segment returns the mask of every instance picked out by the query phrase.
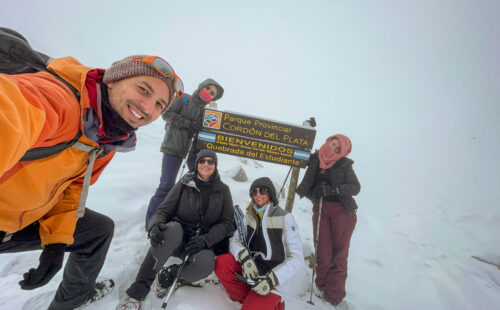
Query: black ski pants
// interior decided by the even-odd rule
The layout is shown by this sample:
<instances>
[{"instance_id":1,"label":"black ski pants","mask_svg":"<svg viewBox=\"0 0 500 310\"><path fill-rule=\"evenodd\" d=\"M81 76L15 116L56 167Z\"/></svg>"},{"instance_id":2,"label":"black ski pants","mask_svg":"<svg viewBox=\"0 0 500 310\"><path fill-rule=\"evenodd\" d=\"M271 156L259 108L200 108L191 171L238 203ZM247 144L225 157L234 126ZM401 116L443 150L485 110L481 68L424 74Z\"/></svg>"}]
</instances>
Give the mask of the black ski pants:
<instances>
[{"instance_id":1,"label":"black ski pants","mask_svg":"<svg viewBox=\"0 0 500 310\"><path fill-rule=\"evenodd\" d=\"M88 294L94 291L95 281L104 263L108 249L112 240L114 229L114 222L108 217L92 210L86 208L84 216L77 221L76 228L74 234L74 243L67 246L66 251L70 253L64 270L63 279L59 286L55 296L48 309L51 310L63 310L73 309L81 305ZM0 243L0 253L9 253L29 251L42 249L38 230L39 228L38 222L36 222L13 234L10 240Z\"/></svg>"},{"instance_id":2,"label":"black ski pants","mask_svg":"<svg viewBox=\"0 0 500 310\"><path fill-rule=\"evenodd\" d=\"M151 286L155 279L157 273L155 269L159 270L161 266L154 268L157 261L152 254L153 251L157 256L164 256L163 263L171 256L178 257L182 254L185 241L182 226L176 222L168 222L166 231L163 233L166 236L165 245L154 249L150 247L142 263L134 283L126 291L127 295L138 300L144 300L150 291ZM212 249L204 249L190 257L180 275L180 279L191 283L202 279L208 276L214 270L215 256ZM162 253L158 253L160 248Z\"/></svg>"}]
</instances>

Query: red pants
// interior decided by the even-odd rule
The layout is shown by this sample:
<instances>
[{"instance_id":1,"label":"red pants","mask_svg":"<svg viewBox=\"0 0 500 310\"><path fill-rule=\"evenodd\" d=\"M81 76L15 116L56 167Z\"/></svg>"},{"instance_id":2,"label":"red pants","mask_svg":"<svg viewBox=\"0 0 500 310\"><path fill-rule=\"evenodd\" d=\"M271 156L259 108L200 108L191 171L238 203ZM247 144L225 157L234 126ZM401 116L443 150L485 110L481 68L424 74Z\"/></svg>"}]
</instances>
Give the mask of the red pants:
<instances>
[{"instance_id":1,"label":"red pants","mask_svg":"<svg viewBox=\"0 0 500 310\"><path fill-rule=\"evenodd\" d=\"M242 272L241 266L235 260L232 254L225 254L217 257L215 261L215 266L214 271L217 276L232 300L242 303L242 310L284 310L284 304L281 300L281 297L272 293L264 296L258 294L251 289L249 285L240 281L235 278L235 274L241 274Z\"/></svg>"},{"instance_id":2,"label":"red pants","mask_svg":"<svg viewBox=\"0 0 500 310\"><path fill-rule=\"evenodd\" d=\"M317 248L317 254L316 277L315 282L317 287L324 292L324 298L332 304L337 304L346 296L345 285L347 277L347 262L350 240L357 221L356 212L348 213L340 203L336 202L324 201L323 204L319 232L319 238ZM314 209L312 220L315 234L318 214L317 205Z\"/></svg>"}]
</instances>

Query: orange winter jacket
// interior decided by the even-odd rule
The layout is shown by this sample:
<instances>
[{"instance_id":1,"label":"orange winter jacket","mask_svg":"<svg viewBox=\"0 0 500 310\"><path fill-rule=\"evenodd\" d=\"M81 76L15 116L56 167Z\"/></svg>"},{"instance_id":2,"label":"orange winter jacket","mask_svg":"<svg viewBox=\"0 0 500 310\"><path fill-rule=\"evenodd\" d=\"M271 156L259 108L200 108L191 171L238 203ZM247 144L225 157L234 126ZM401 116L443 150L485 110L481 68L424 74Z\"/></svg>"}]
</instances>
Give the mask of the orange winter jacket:
<instances>
[{"instance_id":1,"label":"orange winter jacket","mask_svg":"<svg viewBox=\"0 0 500 310\"><path fill-rule=\"evenodd\" d=\"M71 140L76 134L79 128L83 134L83 122L82 117L90 106L88 93L85 85L86 75L92 68L85 67L72 57L51 60L48 69L63 78L80 91L81 99L79 103L73 93L61 82L47 72L13 75L0 74L0 230L11 234L20 230L36 221L40 224L39 232L42 246L53 243L72 244L77 219L76 214L84 177L90 154L72 147L49 157L32 161L19 161L26 151L32 148L48 146ZM114 156L114 152L110 152L96 160L92 172L91 185L95 182L104 168ZM100 145L83 135L79 138L79 142L95 147Z\"/></svg>"}]
</instances>

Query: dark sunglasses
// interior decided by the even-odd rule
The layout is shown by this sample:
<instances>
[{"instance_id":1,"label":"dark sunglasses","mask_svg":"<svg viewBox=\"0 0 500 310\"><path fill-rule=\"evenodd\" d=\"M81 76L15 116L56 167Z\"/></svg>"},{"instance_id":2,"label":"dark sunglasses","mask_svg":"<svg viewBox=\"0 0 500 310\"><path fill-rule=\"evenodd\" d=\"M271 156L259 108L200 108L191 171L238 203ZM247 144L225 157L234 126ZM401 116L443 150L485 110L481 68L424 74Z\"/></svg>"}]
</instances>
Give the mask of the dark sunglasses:
<instances>
[{"instance_id":1,"label":"dark sunglasses","mask_svg":"<svg viewBox=\"0 0 500 310\"><path fill-rule=\"evenodd\" d=\"M209 165L214 165L215 163L216 162L212 159L201 159L199 162L199 164L205 164L205 162Z\"/></svg>"},{"instance_id":2,"label":"dark sunglasses","mask_svg":"<svg viewBox=\"0 0 500 310\"><path fill-rule=\"evenodd\" d=\"M265 195L269 193L269 189L265 187L261 187L263 188L255 188L250 190L250 196L253 197L257 195L260 192L261 195Z\"/></svg>"},{"instance_id":3,"label":"dark sunglasses","mask_svg":"<svg viewBox=\"0 0 500 310\"><path fill-rule=\"evenodd\" d=\"M127 60L133 61L142 62L147 64L154 68L156 71L166 77L174 77L174 85L176 93L179 98L183 94L184 90L183 82L177 75L174 71L171 65L166 61L159 57L155 56L133 56Z\"/></svg>"},{"instance_id":4,"label":"dark sunglasses","mask_svg":"<svg viewBox=\"0 0 500 310\"><path fill-rule=\"evenodd\" d=\"M213 91L208 91L210 90L210 86L206 86L205 89L209 95L213 98L215 97L216 93L216 92L212 90Z\"/></svg>"}]
</instances>

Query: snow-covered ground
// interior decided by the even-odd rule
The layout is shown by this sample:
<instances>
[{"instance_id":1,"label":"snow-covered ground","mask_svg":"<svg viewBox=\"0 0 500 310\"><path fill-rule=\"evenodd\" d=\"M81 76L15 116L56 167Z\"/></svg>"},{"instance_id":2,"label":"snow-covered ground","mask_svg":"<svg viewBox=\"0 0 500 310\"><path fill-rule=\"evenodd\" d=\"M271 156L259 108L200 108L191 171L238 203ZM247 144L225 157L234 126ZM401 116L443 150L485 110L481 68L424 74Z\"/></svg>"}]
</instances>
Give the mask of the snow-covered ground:
<instances>
[{"instance_id":1,"label":"snow-covered ground","mask_svg":"<svg viewBox=\"0 0 500 310\"><path fill-rule=\"evenodd\" d=\"M349 273L347 285L347 300L351 309L500 309L500 253L497 246L500 217L500 211L489 213L480 209L465 211L438 193L431 195L427 204L405 198L411 196L404 185L391 198L370 194L370 187L380 188L381 184L373 183L367 173L354 164L363 190L357 198L359 206L358 221L352 240L349 261ZM117 155L90 193L88 207L111 216L116 222L115 236L100 278L113 278L118 286L112 294L88 309L114 309L135 276L149 243L143 230L143 223L147 204L158 182L161 159L159 147L163 134L163 124L160 120L140 130L138 147L135 152ZM0 262L1 291L0 298L0 309L44 309L49 303L62 277L62 271L46 286L35 291L21 291L17 284L23 272L37 265L39 252L16 254L2 254ZM245 207L249 200L248 191L251 181L258 177L268 176L281 185L286 175L288 167L252 161L245 164L237 157L219 155L219 169L223 181L230 186L235 204ZM185 310L194 309L239 309L239 304L231 301L220 284L202 282L203 288L182 287L176 292L169 303L169 309ZM302 237L305 257L311 253L312 244L311 206L308 201L297 197L293 210ZM306 266L295 276L290 294L306 302L309 298L311 269ZM234 182L230 176L232 170L242 166L250 179L244 183ZM150 293L142 309L159 309L162 301ZM308 309L306 304L288 300L287 309ZM351 157L359 163L366 159L364 155L354 152ZM313 296L318 310L329 306ZM415 179L414 184L433 186L428 180ZM474 258L474 256L498 264L494 266ZM213 274L208 279L217 279Z\"/></svg>"}]
</instances>

